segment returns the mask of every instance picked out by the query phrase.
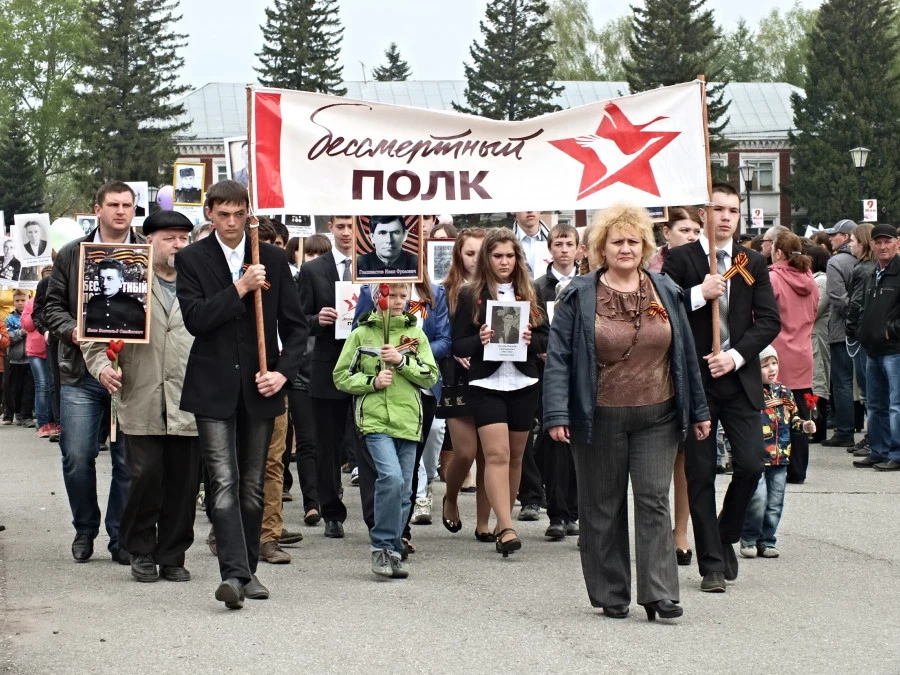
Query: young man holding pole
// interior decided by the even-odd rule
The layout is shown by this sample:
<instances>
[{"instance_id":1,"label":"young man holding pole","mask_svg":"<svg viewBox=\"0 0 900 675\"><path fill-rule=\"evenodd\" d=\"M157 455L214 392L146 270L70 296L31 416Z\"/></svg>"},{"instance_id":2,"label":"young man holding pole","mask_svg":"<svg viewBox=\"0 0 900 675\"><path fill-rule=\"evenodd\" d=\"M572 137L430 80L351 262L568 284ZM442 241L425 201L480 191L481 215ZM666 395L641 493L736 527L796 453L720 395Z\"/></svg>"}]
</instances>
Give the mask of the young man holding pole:
<instances>
[{"instance_id":1,"label":"young man holding pole","mask_svg":"<svg viewBox=\"0 0 900 675\"><path fill-rule=\"evenodd\" d=\"M715 482L716 478L716 441L714 432L700 442L689 435L686 442L685 466L702 590L706 592L725 592L727 580L734 580L739 572L733 544L739 540L747 507L763 471L765 452L758 412L763 408L762 391L759 385L759 354L779 333L781 324L765 260L761 254L736 246L733 236L740 220L740 196L730 184L713 184L711 205L700 212L706 219L706 236L697 241L669 250L662 270L684 289L684 298L696 346L713 428L721 421L732 448L733 476L725 496L721 514L716 518ZM711 267L710 242L715 244L715 270ZM718 335L713 335L714 317L718 320Z\"/></svg>"},{"instance_id":2,"label":"young man holding pole","mask_svg":"<svg viewBox=\"0 0 900 675\"><path fill-rule=\"evenodd\" d=\"M263 475L274 419L284 412L283 390L296 375L309 332L285 254L278 248L260 243L257 264L253 264L255 233L244 234L249 207L247 188L234 181L221 181L209 189L204 213L213 224L214 234L176 254L177 294L187 330L195 336L186 372L180 408L195 413L201 449L209 476L207 495L217 540L217 553L222 581L215 594L230 609L240 609L245 598L266 599L269 591L256 579L263 503ZM264 345L265 363L261 363L259 346ZM279 355L278 336L283 344Z\"/></svg>"}]
</instances>

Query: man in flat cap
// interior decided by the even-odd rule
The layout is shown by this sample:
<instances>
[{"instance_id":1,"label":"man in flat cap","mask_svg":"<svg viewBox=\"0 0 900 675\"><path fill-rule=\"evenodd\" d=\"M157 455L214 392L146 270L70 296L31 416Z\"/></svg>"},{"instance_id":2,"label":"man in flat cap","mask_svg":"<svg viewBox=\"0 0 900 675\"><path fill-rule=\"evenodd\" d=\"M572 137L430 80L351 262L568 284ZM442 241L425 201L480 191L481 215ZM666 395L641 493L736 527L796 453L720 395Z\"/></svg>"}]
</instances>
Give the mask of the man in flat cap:
<instances>
[{"instance_id":1,"label":"man in flat cap","mask_svg":"<svg viewBox=\"0 0 900 675\"><path fill-rule=\"evenodd\" d=\"M125 462L131 481L119 528L120 544L131 553L131 574L137 582L155 582L159 577L174 582L190 581L190 573L184 568L185 552L192 545L200 454L195 416L179 409L185 372L193 338L185 328L175 290L176 272L174 265L175 253L188 245L192 224L183 214L171 211L158 211L146 219L143 225L145 236L153 251L153 277L149 301L152 305L149 344L126 344L119 356L119 370L114 370L105 354L107 344L94 342L83 345L83 352L88 370L110 394L121 392L118 408L118 422L125 441Z\"/></svg>"},{"instance_id":2,"label":"man in flat cap","mask_svg":"<svg viewBox=\"0 0 900 675\"><path fill-rule=\"evenodd\" d=\"M195 170L191 167L184 167L179 170L179 181L177 186L175 203L184 204L192 204L201 205L202 190L195 186Z\"/></svg>"},{"instance_id":3,"label":"man in flat cap","mask_svg":"<svg viewBox=\"0 0 900 675\"><path fill-rule=\"evenodd\" d=\"M144 305L138 300L122 291L125 279L124 266L120 261L112 258L107 258L99 262L97 273L100 291L87 302L85 312L85 333L91 337L114 338L143 338L146 320Z\"/></svg>"}]
</instances>

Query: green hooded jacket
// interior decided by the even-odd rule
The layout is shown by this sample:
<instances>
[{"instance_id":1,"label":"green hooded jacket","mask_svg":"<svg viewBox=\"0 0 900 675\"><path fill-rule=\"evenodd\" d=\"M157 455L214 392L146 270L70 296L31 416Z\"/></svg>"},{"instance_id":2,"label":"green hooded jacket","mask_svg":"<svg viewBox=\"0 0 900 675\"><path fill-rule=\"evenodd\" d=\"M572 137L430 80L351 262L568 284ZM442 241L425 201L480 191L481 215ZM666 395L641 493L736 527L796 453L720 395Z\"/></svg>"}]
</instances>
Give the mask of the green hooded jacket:
<instances>
[{"instance_id":1,"label":"green hooded jacket","mask_svg":"<svg viewBox=\"0 0 900 675\"><path fill-rule=\"evenodd\" d=\"M394 438L419 441L422 429L421 389L431 388L438 380L438 370L425 334L416 324L416 318L408 313L390 317L390 344L396 347L415 339L414 347L405 347L399 350L404 357L403 367L391 365L394 374L391 386L381 390L375 390L374 382L382 363L380 355L384 341L382 316L377 312L369 312L363 316L346 341L333 372L333 380L337 389L354 395L354 403L356 424L363 434L383 433Z\"/></svg>"}]
</instances>

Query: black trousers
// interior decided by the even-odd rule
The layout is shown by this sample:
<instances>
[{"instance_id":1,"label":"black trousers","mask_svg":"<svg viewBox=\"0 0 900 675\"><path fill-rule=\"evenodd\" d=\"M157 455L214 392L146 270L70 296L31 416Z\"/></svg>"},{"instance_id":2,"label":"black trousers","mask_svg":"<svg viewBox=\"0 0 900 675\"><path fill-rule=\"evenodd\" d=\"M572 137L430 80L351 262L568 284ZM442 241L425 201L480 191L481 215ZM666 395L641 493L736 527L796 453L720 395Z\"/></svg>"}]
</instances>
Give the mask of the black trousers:
<instances>
[{"instance_id":1,"label":"black trousers","mask_svg":"<svg viewBox=\"0 0 900 675\"><path fill-rule=\"evenodd\" d=\"M307 390L291 389L288 395L291 424L289 426L289 433L292 428L296 439L296 459L295 464L302 495L304 513L312 509L319 510L319 500L317 484L316 439L312 401ZM289 467L290 446L287 446L284 460L285 468L285 489L290 489L294 479L288 480L291 475Z\"/></svg>"},{"instance_id":2,"label":"black trousers","mask_svg":"<svg viewBox=\"0 0 900 675\"><path fill-rule=\"evenodd\" d=\"M578 499L577 478L571 444L554 441L547 433L543 433L538 442L540 449L537 454L545 459L547 503L547 514L551 521L557 521L574 522L578 520Z\"/></svg>"},{"instance_id":3,"label":"black trousers","mask_svg":"<svg viewBox=\"0 0 900 675\"><path fill-rule=\"evenodd\" d=\"M184 566L185 552L193 542L193 528L196 510L195 500L198 489L198 474L200 450L196 437L178 436L138 436L125 434L125 465L130 477L129 491L119 528L120 545L133 555L153 555L156 564L171 566Z\"/></svg>"},{"instance_id":4,"label":"black trousers","mask_svg":"<svg viewBox=\"0 0 900 675\"><path fill-rule=\"evenodd\" d=\"M27 419L33 417L34 401L34 381L29 363L21 364L7 363L4 371L5 417L10 420L15 415L22 419Z\"/></svg>"},{"instance_id":5,"label":"black trousers","mask_svg":"<svg viewBox=\"0 0 900 675\"><path fill-rule=\"evenodd\" d=\"M200 444L209 480L206 490L209 513L216 535L219 566L222 579L237 578L247 584L257 568L263 507L263 491L265 467L274 420L268 419L262 420L251 418L240 399L236 413L225 420L196 416Z\"/></svg>"},{"instance_id":6,"label":"black trousers","mask_svg":"<svg viewBox=\"0 0 900 675\"><path fill-rule=\"evenodd\" d=\"M311 397L315 423L316 443L316 478L319 503L321 508L320 513L325 521L345 521L347 513L346 508L340 497L341 478L340 467L341 456L348 425L348 416L352 398L330 399Z\"/></svg>"},{"instance_id":7,"label":"black trousers","mask_svg":"<svg viewBox=\"0 0 900 675\"><path fill-rule=\"evenodd\" d=\"M809 459L809 436L804 432L791 430L791 455L787 470L787 482L794 483L803 483L806 478ZM796 414L803 420L809 420L809 410L804 395L811 394L812 389L796 389L792 391L798 409Z\"/></svg>"},{"instance_id":8,"label":"black trousers","mask_svg":"<svg viewBox=\"0 0 900 675\"><path fill-rule=\"evenodd\" d=\"M518 495L518 499L521 505L540 504L544 501L544 483L545 479L544 458L542 445L538 442L540 436L533 428L529 434L522 459L522 470ZM539 407L539 420L542 416L542 411Z\"/></svg>"},{"instance_id":9,"label":"black trousers","mask_svg":"<svg viewBox=\"0 0 900 675\"><path fill-rule=\"evenodd\" d=\"M54 423L59 424L60 418L59 414L60 406L60 380L58 354L59 348L59 342L57 338L51 334L50 338L47 344L47 363L51 386L51 395L52 419Z\"/></svg>"},{"instance_id":10,"label":"black trousers","mask_svg":"<svg viewBox=\"0 0 900 675\"><path fill-rule=\"evenodd\" d=\"M704 441L697 441L693 434L689 434L685 444L685 464L690 510L700 575L724 570L723 544L729 545L739 541L748 505L764 468L765 454L760 413L748 398L736 374L731 373L709 383L706 393L713 431L720 420L731 445L733 474L725 496L722 509L717 520L715 491L716 475L716 436L713 432Z\"/></svg>"}]
</instances>

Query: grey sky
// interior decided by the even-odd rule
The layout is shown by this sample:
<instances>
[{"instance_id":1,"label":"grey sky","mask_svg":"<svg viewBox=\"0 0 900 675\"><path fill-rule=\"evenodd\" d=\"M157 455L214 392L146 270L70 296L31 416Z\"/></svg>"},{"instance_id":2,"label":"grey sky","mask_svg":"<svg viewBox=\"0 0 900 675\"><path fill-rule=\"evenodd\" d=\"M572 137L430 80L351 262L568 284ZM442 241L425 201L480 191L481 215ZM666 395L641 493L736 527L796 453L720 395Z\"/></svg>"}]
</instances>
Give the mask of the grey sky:
<instances>
[{"instance_id":1,"label":"grey sky","mask_svg":"<svg viewBox=\"0 0 900 675\"><path fill-rule=\"evenodd\" d=\"M341 18L345 29L341 58L345 80L361 80L364 63L367 78L371 78L371 69L384 61L383 52L392 40L398 44L401 54L409 63L413 73L412 80L463 79L463 61L469 59L469 46L479 35L478 24L483 18L487 0L369 0L339 0ZM180 30L188 35L188 44L183 53L186 61L184 80L194 88L215 81L238 82L257 82L253 67L258 64L255 53L260 50L262 37L260 25L264 23L267 0L186 0L180 3L183 16ZM739 3L732 0L709 0L708 4L714 11L720 24L730 29L741 15L753 26L775 6L783 10L793 4L787 0L757 0L751 3ZM629 12L629 4L637 4L638 0L588 0L597 25ZM805 8L819 7L822 0L799 0Z\"/></svg>"}]
</instances>

